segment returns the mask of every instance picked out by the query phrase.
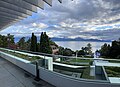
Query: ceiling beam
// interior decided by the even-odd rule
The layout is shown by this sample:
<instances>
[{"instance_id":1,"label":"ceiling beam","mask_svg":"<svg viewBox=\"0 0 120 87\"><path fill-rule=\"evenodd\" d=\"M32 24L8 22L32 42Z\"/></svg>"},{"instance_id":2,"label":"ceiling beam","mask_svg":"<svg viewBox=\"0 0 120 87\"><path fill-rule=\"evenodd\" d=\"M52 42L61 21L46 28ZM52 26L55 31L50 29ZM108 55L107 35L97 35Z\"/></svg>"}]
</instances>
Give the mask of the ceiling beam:
<instances>
[{"instance_id":1,"label":"ceiling beam","mask_svg":"<svg viewBox=\"0 0 120 87\"><path fill-rule=\"evenodd\" d=\"M0 0L0 7L4 7L5 8L14 10L28 15L32 15L32 12L28 10L24 9L12 4L5 2Z\"/></svg>"},{"instance_id":2,"label":"ceiling beam","mask_svg":"<svg viewBox=\"0 0 120 87\"><path fill-rule=\"evenodd\" d=\"M45 2L49 5L52 6L52 0L42 0Z\"/></svg>"},{"instance_id":3,"label":"ceiling beam","mask_svg":"<svg viewBox=\"0 0 120 87\"><path fill-rule=\"evenodd\" d=\"M37 10L36 6L33 5L26 2L22 0L1 0L3 1L17 6L21 8L23 8L32 12L37 12Z\"/></svg>"},{"instance_id":4,"label":"ceiling beam","mask_svg":"<svg viewBox=\"0 0 120 87\"><path fill-rule=\"evenodd\" d=\"M42 9L44 9L44 4L43 0L22 0L36 6Z\"/></svg>"},{"instance_id":5,"label":"ceiling beam","mask_svg":"<svg viewBox=\"0 0 120 87\"><path fill-rule=\"evenodd\" d=\"M27 17L17 16L17 15L6 12L0 11L0 15L9 16L15 18L19 17L17 18L25 18Z\"/></svg>"}]
</instances>

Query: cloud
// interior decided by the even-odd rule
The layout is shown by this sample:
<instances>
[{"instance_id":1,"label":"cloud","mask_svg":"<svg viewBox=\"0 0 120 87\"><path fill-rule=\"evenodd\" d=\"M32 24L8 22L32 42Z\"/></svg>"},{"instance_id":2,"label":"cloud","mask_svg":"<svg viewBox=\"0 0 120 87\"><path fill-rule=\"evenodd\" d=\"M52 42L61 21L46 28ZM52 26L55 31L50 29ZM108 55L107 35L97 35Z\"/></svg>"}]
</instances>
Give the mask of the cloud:
<instances>
[{"instance_id":1,"label":"cloud","mask_svg":"<svg viewBox=\"0 0 120 87\"><path fill-rule=\"evenodd\" d=\"M32 26L37 28L44 29L48 27L48 25L43 23L32 23Z\"/></svg>"},{"instance_id":2,"label":"cloud","mask_svg":"<svg viewBox=\"0 0 120 87\"><path fill-rule=\"evenodd\" d=\"M104 39L106 40L107 39L111 40L119 38L120 20L120 0L72 0L74 1L68 0L63 0L63 3L61 4L56 0L53 1L53 5L54 6L50 7L47 5L45 6L45 10L38 9L38 13L33 13L33 15L24 20L19 22L3 31L1 32L6 32L6 33L10 32L25 33L33 33L31 32L39 33L43 31L46 31L49 35L51 37L65 37L74 38L78 37L85 38ZM114 33L114 35L111 36L112 33ZM21 35L17 35L15 36L19 36Z\"/></svg>"}]
</instances>

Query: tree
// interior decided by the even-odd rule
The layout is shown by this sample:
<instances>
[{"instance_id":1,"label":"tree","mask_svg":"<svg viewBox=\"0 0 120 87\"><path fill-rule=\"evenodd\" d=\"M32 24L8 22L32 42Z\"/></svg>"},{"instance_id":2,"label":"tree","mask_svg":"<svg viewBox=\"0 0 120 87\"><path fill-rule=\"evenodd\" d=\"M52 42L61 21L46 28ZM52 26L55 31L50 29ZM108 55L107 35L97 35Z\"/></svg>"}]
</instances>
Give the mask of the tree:
<instances>
[{"instance_id":1,"label":"tree","mask_svg":"<svg viewBox=\"0 0 120 87\"><path fill-rule=\"evenodd\" d=\"M92 55L92 48L90 43L88 43L86 47L82 47L81 49L85 52L82 54L88 55ZM82 52L82 51L81 50L81 52Z\"/></svg>"},{"instance_id":2,"label":"tree","mask_svg":"<svg viewBox=\"0 0 120 87\"><path fill-rule=\"evenodd\" d=\"M0 35L0 47L5 47L3 48L9 47L10 44L14 43L14 36L9 34L8 33L9 37L8 39L8 36Z\"/></svg>"},{"instance_id":3,"label":"tree","mask_svg":"<svg viewBox=\"0 0 120 87\"><path fill-rule=\"evenodd\" d=\"M9 34L7 36L1 35L0 36L0 47L5 47L3 48L10 47L11 44L14 44L14 36Z\"/></svg>"},{"instance_id":4,"label":"tree","mask_svg":"<svg viewBox=\"0 0 120 87\"><path fill-rule=\"evenodd\" d=\"M0 47L4 46L3 45L2 35L0 35Z\"/></svg>"},{"instance_id":5,"label":"tree","mask_svg":"<svg viewBox=\"0 0 120 87\"><path fill-rule=\"evenodd\" d=\"M101 56L108 58L108 57L111 58L116 58L120 59L120 40L116 41L112 41L112 45L111 46L106 44L106 43L102 46L100 50Z\"/></svg>"},{"instance_id":6,"label":"tree","mask_svg":"<svg viewBox=\"0 0 120 87\"><path fill-rule=\"evenodd\" d=\"M119 40L117 41L113 41L112 44L110 51L110 57L113 58L119 58L120 52L120 41Z\"/></svg>"},{"instance_id":7,"label":"tree","mask_svg":"<svg viewBox=\"0 0 120 87\"><path fill-rule=\"evenodd\" d=\"M63 52L63 56L72 56L73 52L74 53L71 49L67 48L65 48Z\"/></svg>"},{"instance_id":8,"label":"tree","mask_svg":"<svg viewBox=\"0 0 120 87\"><path fill-rule=\"evenodd\" d=\"M92 53L92 47L90 46L92 46L89 42L87 45L87 54L91 55Z\"/></svg>"},{"instance_id":9,"label":"tree","mask_svg":"<svg viewBox=\"0 0 120 87\"><path fill-rule=\"evenodd\" d=\"M14 35L7 34L7 39L9 39L9 43L11 44L14 44L15 43L14 40Z\"/></svg>"},{"instance_id":10,"label":"tree","mask_svg":"<svg viewBox=\"0 0 120 87\"><path fill-rule=\"evenodd\" d=\"M54 41L50 40L49 39L49 44L52 45L57 46L55 47L59 47Z\"/></svg>"},{"instance_id":11,"label":"tree","mask_svg":"<svg viewBox=\"0 0 120 87\"><path fill-rule=\"evenodd\" d=\"M84 50L79 50L77 54L78 56L79 57L85 55L85 54Z\"/></svg>"},{"instance_id":12,"label":"tree","mask_svg":"<svg viewBox=\"0 0 120 87\"><path fill-rule=\"evenodd\" d=\"M26 50L30 51L31 41L30 37L26 42Z\"/></svg>"},{"instance_id":13,"label":"tree","mask_svg":"<svg viewBox=\"0 0 120 87\"><path fill-rule=\"evenodd\" d=\"M31 40L30 51L36 52L37 50L37 38L34 34L33 32L32 35Z\"/></svg>"},{"instance_id":14,"label":"tree","mask_svg":"<svg viewBox=\"0 0 120 87\"><path fill-rule=\"evenodd\" d=\"M110 51L110 45L107 45L106 43L102 46L101 47L100 52L101 56L105 57L109 57Z\"/></svg>"},{"instance_id":15,"label":"tree","mask_svg":"<svg viewBox=\"0 0 120 87\"><path fill-rule=\"evenodd\" d=\"M26 45L25 44L25 37L23 37L18 41L17 45L18 43L18 45L21 50L25 50Z\"/></svg>"},{"instance_id":16,"label":"tree","mask_svg":"<svg viewBox=\"0 0 120 87\"><path fill-rule=\"evenodd\" d=\"M43 38L44 35L42 31L40 38L40 42L39 51L42 52L43 52L44 40L44 36Z\"/></svg>"},{"instance_id":17,"label":"tree","mask_svg":"<svg viewBox=\"0 0 120 87\"><path fill-rule=\"evenodd\" d=\"M14 35L7 34L6 39L7 37L8 47L8 48L12 48L10 47L13 46L15 44L14 39Z\"/></svg>"},{"instance_id":18,"label":"tree","mask_svg":"<svg viewBox=\"0 0 120 87\"><path fill-rule=\"evenodd\" d=\"M60 46L59 49L58 55L63 55L64 49L64 48Z\"/></svg>"},{"instance_id":19,"label":"tree","mask_svg":"<svg viewBox=\"0 0 120 87\"><path fill-rule=\"evenodd\" d=\"M40 52L45 53L52 54L52 50L50 46L50 39L46 33L46 32L43 33L42 31L40 38Z\"/></svg>"},{"instance_id":20,"label":"tree","mask_svg":"<svg viewBox=\"0 0 120 87\"><path fill-rule=\"evenodd\" d=\"M3 35L1 39L2 39L2 47L6 48L7 46L8 48L8 43L10 42L7 42L7 37Z\"/></svg>"}]
</instances>

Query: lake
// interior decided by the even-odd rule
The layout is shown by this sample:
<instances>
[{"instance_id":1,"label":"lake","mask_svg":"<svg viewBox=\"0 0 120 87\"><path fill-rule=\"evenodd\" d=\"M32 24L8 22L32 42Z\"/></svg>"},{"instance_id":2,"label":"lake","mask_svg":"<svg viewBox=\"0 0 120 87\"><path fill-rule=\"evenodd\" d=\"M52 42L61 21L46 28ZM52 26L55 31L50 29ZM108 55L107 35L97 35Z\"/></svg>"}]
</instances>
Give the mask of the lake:
<instances>
[{"instance_id":1,"label":"lake","mask_svg":"<svg viewBox=\"0 0 120 87\"><path fill-rule=\"evenodd\" d=\"M73 50L74 51L79 50L83 47L87 46L87 45L89 42L92 46L92 51L95 52L95 51L100 49L103 44L104 46L104 43L110 44L111 46L111 42L98 42L84 41L55 41L57 45L58 44L60 46L64 47L65 48L69 48Z\"/></svg>"}]
</instances>

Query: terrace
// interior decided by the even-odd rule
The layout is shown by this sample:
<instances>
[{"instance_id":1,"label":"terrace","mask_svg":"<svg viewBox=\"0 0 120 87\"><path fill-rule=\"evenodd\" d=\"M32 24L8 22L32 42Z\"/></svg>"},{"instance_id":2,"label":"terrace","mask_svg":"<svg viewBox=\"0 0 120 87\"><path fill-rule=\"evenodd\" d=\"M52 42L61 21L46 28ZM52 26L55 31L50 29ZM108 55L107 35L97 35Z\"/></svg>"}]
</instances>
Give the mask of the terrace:
<instances>
[{"instance_id":1,"label":"terrace","mask_svg":"<svg viewBox=\"0 0 120 87\"><path fill-rule=\"evenodd\" d=\"M118 60L98 59L90 58L79 58L62 56L56 55L52 55L27 51L13 50L10 49L0 48L0 87L55 87L53 86L60 87L89 87L87 86L96 87L119 87L120 85L119 76L120 71L114 71L116 70L113 68L119 67L120 67L120 61ZM37 8L40 7L38 8L44 9L44 4L46 3L51 6L52 6L52 0L0 0L0 30L4 29L9 26L25 18L32 15L33 12L37 12ZM63 1L61 0L57 0L61 3ZM103 60L107 61L103 63ZM113 62L117 60L117 63ZM115 66L112 68L111 67Z\"/></svg>"},{"instance_id":2,"label":"terrace","mask_svg":"<svg viewBox=\"0 0 120 87\"><path fill-rule=\"evenodd\" d=\"M39 83L38 81L39 85L41 81L46 82L53 84L49 86L51 87L52 85L60 87L65 87L65 85L70 86L69 84L61 84L61 79L62 81L64 77L64 79L65 81L70 80L71 84L73 83L76 87L80 86L77 84L83 84L83 86L86 86L90 83L88 82L93 82L90 84L94 86L96 85L100 85L103 87L110 85L110 86L112 85L114 87L119 86L119 71L113 71L115 69L111 68L109 70L109 68L103 65L96 66L92 65L95 64L92 62L96 61L95 62L109 60L107 59L103 59L85 58L80 58L76 59L71 57L69 59L69 57L53 55L46 54L33 52L27 51L26 52L15 50L8 49L2 48L0 48L0 53L1 57L7 60L14 64L14 66L16 65L21 68L27 73L28 73L28 75L32 76L32 80L34 81L33 79L36 75L37 77L36 66L36 60L38 64L39 76L39 78L43 79L42 81L41 79ZM56 62L55 57L56 59L60 58L60 61L62 58L62 61L57 62L59 61L57 60ZM110 72L111 69L111 72L115 72L116 73L112 73L112 76ZM85 82L86 84L81 83L81 81ZM57 83L53 81L57 80ZM74 81L79 83L77 83L75 84ZM117 64L119 61L118 59ZM103 62L103 63L107 63L105 62ZM53 60L54 57L54 62ZM71 63L72 60L72 65ZM58 80L59 78L60 80ZM111 63L111 60L110 61ZM114 81L115 80L117 81ZM108 61L107 62L108 63Z\"/></svg>"},{"instance_id":3,"label":"terrace","mask_svg":"<svg viewBox=\"0 0 120 87\"><path fill-rule=\"evenodd\" d=\"M9 87L7 86L12 87L55 87L50 84L42 80L41 80L38 82L34 80L35 77L29 73L25 71L17 66L6 60L0 57L0 87Z\"/></svg>"}]
</instances>

